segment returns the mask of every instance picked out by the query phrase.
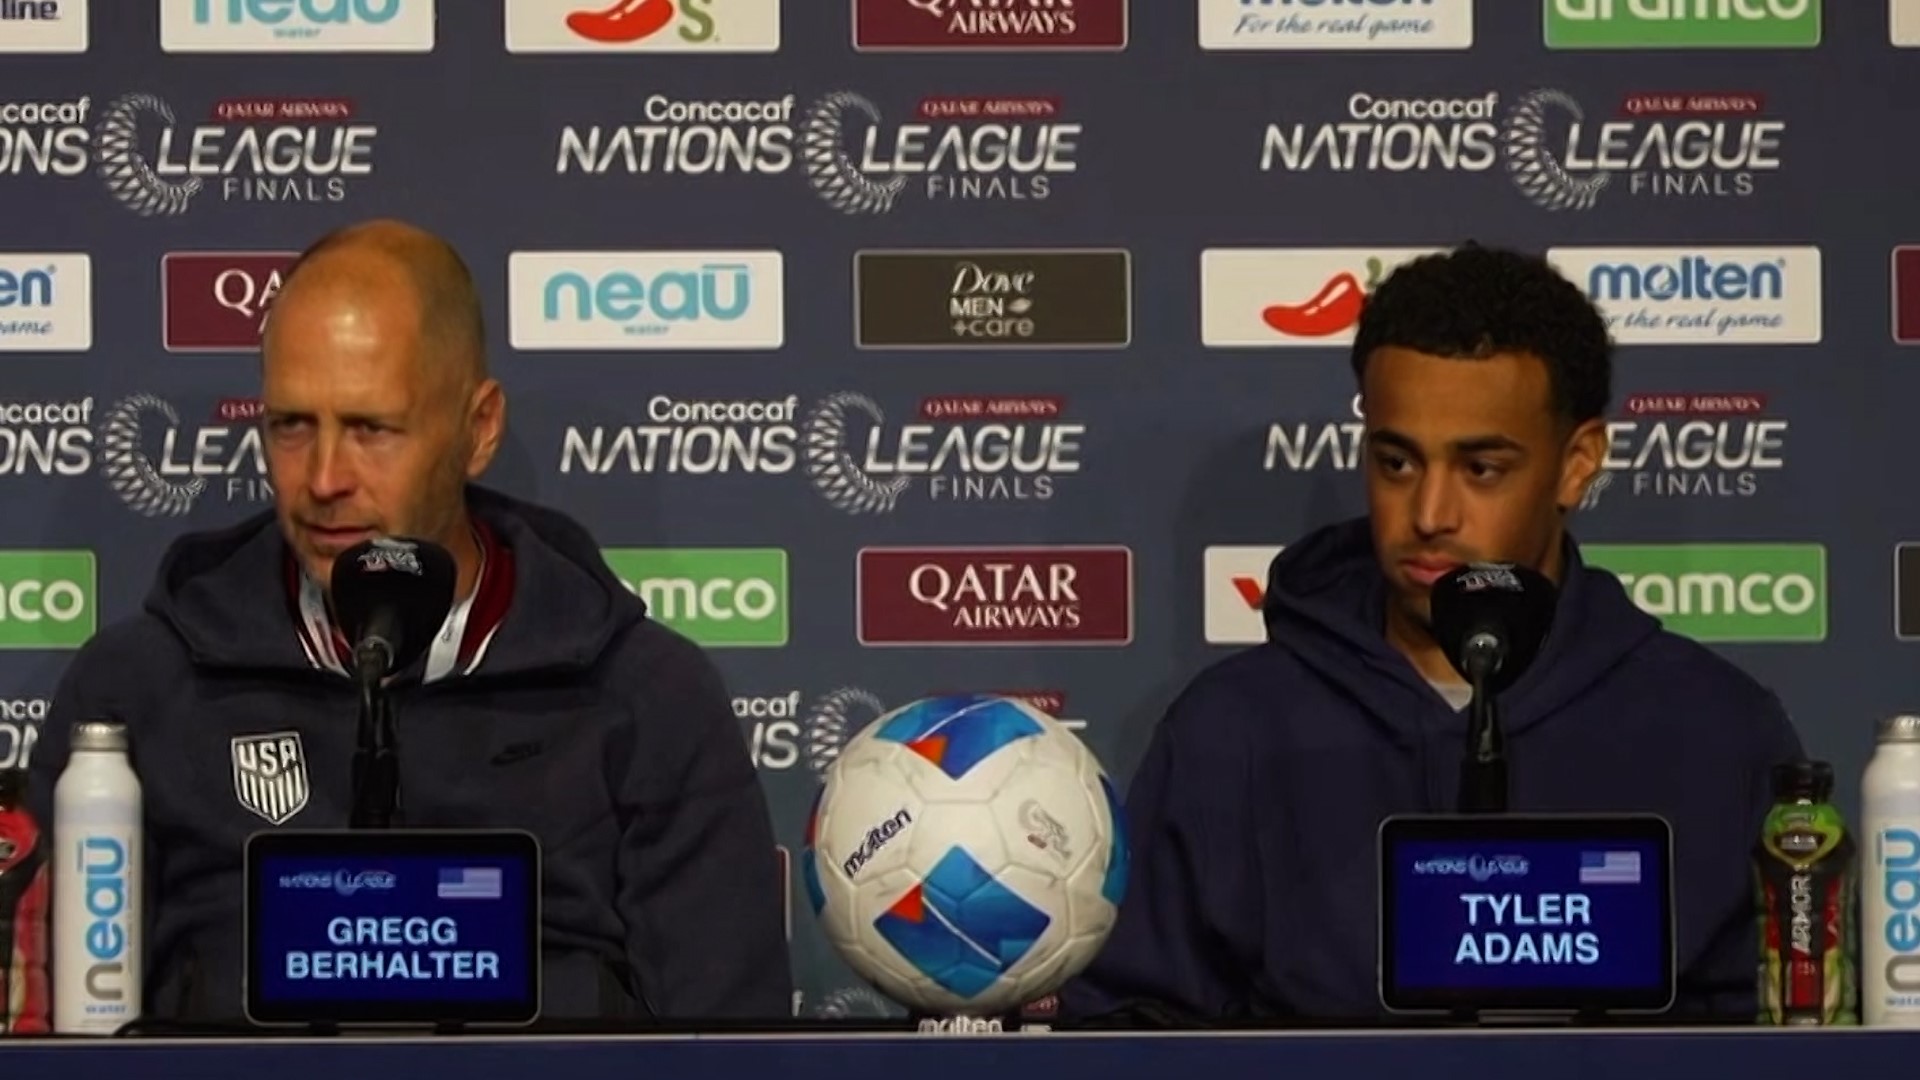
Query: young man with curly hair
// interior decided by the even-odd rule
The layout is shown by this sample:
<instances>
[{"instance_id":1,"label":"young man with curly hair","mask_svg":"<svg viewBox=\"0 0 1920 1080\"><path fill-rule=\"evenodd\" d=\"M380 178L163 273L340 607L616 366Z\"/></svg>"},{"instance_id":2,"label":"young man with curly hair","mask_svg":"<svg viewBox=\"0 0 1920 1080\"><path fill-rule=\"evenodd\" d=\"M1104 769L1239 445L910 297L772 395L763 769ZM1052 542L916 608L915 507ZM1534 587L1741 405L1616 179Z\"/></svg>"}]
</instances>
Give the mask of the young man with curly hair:
<instances>
[{"instance_id":1,"label":"young man with curly hair","mask_svg":"<svg viewBox=\"0 0 1920 1080\"><path fill-rule=\"evenodd\" d=\"M1514 812L1658 812L1675 830L1677 1017L1753 1018L1757 950L1748 856L1770 801L1770 767L1800 757L1800 741L1776 696L1732 664L1638 610L1613 575L1584 565L1566 519L1604 463L1612 349L1602 317L1580 291L1537 256L1471 245L1404 264L1369 298L1351 352L1364 412L1367 516L1326 526L1290 544L1271 566L1264 612L1269 641L1212 665L1190 683L1161 720L1127 796L1135 867L1114 934L1096 962L1062 994L1065 1014L1081 1017L1138 1011L1219 1021L1369 1017L1382 1011L1376 992L1376 829L1386 815L1454 810L1470 693L1430 633L1431 585L1465 561L1514 561L1537 569L1558 585L1553 628L1532 668L1502 698Z\"/></svg>"}]
</instances>

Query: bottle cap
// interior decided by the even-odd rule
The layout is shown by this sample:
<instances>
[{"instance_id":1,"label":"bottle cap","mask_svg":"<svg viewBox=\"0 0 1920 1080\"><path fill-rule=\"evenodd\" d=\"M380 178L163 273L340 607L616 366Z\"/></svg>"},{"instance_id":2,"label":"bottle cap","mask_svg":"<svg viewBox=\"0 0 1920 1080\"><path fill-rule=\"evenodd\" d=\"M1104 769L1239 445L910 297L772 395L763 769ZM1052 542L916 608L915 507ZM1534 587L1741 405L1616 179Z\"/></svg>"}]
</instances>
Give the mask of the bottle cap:
<instances>
[{"instance_id":1,"label":"bottle cap","mask_svg":"<svg viewBox=\"0 0 1920 1080\"><path fill-rule=\"evenodd\" d=\"M1776 765L1772 771L1772 788L1775 799L1805 799L1816 802L1825 802L1832 796L1834 776L1831 764L1824 761L1802 760Z\"/></svg>"},{"instance_id":2,"label":"bottle cap","mask_svg":"<svg viewBox=\"0 0 1920 1080\"><path fill-rule=\"evenodd\" d=\"M109 721L85 721L76 724L73 729L71 746L72 750L103 751L125 751L127 747L126 728L121 723Z\"/></svg>"},{"instance_id":3,"label":"bottle cap","mask_svg":"<svg viewBox=\"0 0 1920 1080\"><path fill-rule=\"evenodd\" d=\"M1920 716L1905 714L1881 718L1877 725L1877 742L1920 742Z\"/></svg>"}]
</instances>

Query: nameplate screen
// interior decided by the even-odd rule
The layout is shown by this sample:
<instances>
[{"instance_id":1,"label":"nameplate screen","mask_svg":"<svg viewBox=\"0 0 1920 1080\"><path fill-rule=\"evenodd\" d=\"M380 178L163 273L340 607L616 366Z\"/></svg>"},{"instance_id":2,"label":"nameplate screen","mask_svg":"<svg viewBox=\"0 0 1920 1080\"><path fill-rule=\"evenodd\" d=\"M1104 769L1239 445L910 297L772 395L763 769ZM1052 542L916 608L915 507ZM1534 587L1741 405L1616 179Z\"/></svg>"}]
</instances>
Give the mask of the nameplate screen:
<instances>
[{"instance_id":1,"label":"nameplate screen","mask_svg":"<svg viewBox=\"0 0 1920 1080\"><path fill-rule=\"evenodd\" d=\"M1449 815L1389 817L1379 829L1380 996L1384 1007L1397 1012L1461 1012L1652 1013L1667 1010L1675 994L1670 826L1658 816Z\"/></svg>"},{"instance_id":2,"label":"nameplate screen","mask_svg":"<svg viewBox=\"0 0 1920 1080\"><path fill-rule=\"evenodd\" d=\"M533 835L514 831L365 830L313 832L273 831L252 835L246 848L246 1009L249 1020L261 1024L386 1025L395 1024L525 1025L538 1018L540 999L540 853Z\"/></svg>"}]
</instances>

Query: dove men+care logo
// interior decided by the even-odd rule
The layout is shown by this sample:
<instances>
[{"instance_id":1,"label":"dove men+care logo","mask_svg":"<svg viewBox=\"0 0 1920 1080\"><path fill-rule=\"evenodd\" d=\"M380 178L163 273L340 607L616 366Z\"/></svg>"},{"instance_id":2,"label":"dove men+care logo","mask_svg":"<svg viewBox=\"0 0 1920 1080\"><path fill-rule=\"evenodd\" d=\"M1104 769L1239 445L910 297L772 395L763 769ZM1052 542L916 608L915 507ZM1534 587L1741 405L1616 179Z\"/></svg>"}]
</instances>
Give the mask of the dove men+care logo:
<instances>
[{"instance_id":1,"label":"dove men+care logo","mask_svg":"<svg viewBox=\"0 0 1920 1080\"><path fill-rule=\"evenodd\" d=\"M1655 90L1578 94L1554 87L1418 95L1368 87L1351 91L1335 107L1291 107L1265 124L1258 149L1258 171L1277 178L1305 175L1476 173L1502 174L1521 199L1546 212L1584 211L1625 198L1677 202L1748 198L1762 193L1786 159L1788 123L1769 114L1767 95L1735 89Z\"/></svg>"},{"instance_id":2,"label":"dove men+care logo","mask_svg":"<svg viewBox=\"0 0 1920 1080\"><path fill-rule=\"evenodd\" d=\"M52 181L95 179L120 206L145 218L182 215L210 201L258 208L278 205L342 203L375 173L375 152L381 129L365 117L352 99L335 97L228 97L211 101L196 114L155 93L140 91L115 96L95 115L92 96L63 101L0 100L0 198L36 179Z\"/></svg>"},{"instance_id":3,"label":"dove men+care logo","mask_svg":"<svg viewBox=\"0 0 1920 1080\"><path fill-rule=\"evenodd\" d=\"M620 178L696 185L713 176L803 177L819 200L848 216L888 214L905 201L966 205L1043 203L1057 196L1056 187L1078 174L1083 127L1061 97L1045 95L949 95L924 97L895 113L855 90L834 90L807 101L790 92L754 98L683 99L660 93L636 95L619 115L561 126L553 158L556 175L589 179Z\"/></svg>"}]
</instances>

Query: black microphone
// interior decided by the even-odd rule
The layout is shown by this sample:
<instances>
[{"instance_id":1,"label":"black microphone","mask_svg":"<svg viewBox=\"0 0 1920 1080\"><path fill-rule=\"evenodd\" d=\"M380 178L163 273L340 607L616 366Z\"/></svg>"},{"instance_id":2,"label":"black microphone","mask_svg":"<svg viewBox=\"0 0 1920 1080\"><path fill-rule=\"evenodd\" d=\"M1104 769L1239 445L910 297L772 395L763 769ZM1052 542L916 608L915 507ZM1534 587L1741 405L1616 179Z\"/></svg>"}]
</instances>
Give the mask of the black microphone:
<instances>
[{"instance_id":1,"label":"black microphone","mask_svg":"<svg viewBox=\"0 0 1920 1080\"><path fill-rule=\"evenodd\" d=\"M1556 603L1556 589L1544 575L1518 564L1480 562L1460 566L1432 586L1430 618L1433 636L1451 663L1472 686L1467 751L1462 766L1459 808L1462 813L1499 813L1507 810L1508 782L1503 734L1498 719L1496 696L1516 683L1536 658L1550 628Z\"/></svg>"},{"instance_id":2,"label":"black microphone","mask_svg":"<svg viewBox=\"0 0 1920 1080\"><path fill-rule=\"evenodd\" d=\"M405 668L424 655L452 609L456 574L454 559L446 549L428 541L401 537L383 537L361 542L338 555L333 565L330 590L334 620L352 647L357 678L375 682Z\"/></svg>"},{"instance_id":3,"label":"black microphone","mask_svg":"<svg viewBox=\"0 0 1920 1080\"><path fill-rule=\"evenodd\" d=\"M360 543L335 557L329 592L335 622L352 647L354 672L360 695L358 739L353 768L352 828L387 828L398 806L397 750L391 710L384 688L385 677L409 667L427 652L452 607L456 576L455 561L446 549L428 541L402 537L382 537Z\"/></svg>"}]
</instances>

